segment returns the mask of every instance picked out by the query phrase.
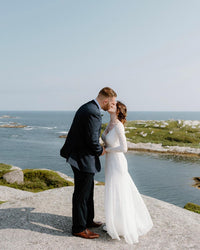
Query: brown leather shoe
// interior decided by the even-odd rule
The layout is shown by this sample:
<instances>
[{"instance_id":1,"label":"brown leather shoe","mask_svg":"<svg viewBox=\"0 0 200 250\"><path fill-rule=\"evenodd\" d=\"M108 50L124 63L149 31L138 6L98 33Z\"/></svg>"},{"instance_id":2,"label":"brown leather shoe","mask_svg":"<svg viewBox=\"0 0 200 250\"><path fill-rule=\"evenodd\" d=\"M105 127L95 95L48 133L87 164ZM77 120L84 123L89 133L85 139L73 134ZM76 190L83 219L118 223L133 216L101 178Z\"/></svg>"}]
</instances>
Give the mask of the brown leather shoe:
<instances>
[{"instance_id":1,"label":"brown leather shoe","mask_svg":"<svg viewBox=\"0 0 200 250\"><path fill-rule=\"evenodd\" d=\"M83 238L90 239L99 238L99 234L94 233L87 229L79 233L71 233L75 236L82 237Z\"/></svg>"},{"instance_id":2,"label":"brown leather shoe","mask_svg":"<svg viewBox=\"0 0 200 250\"><path fill-rule=\"evenodd\" d=\"M99 227L104 223L98 222L93 221L93 222L87 225L88 228L93 227Z\"/></svg>"}]
</instances>

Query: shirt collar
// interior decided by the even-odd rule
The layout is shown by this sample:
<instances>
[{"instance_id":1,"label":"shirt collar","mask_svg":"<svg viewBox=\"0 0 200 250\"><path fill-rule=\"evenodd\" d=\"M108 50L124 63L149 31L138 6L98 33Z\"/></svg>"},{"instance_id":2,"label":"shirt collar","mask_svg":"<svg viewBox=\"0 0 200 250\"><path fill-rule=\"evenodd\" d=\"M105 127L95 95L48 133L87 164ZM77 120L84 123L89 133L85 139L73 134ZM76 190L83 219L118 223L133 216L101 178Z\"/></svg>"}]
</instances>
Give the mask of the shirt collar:
<instances>
[{"instance_id":1,"label":"shirt collar","mask_svg":"<svg viewBox=\"0 0 200 250\"><path fill-rule=\"evenodd\" d=\"M101 112L101 107L99 103L95 98L94 100L98 106L98 107Z\"/></svg>"}]
</instances>

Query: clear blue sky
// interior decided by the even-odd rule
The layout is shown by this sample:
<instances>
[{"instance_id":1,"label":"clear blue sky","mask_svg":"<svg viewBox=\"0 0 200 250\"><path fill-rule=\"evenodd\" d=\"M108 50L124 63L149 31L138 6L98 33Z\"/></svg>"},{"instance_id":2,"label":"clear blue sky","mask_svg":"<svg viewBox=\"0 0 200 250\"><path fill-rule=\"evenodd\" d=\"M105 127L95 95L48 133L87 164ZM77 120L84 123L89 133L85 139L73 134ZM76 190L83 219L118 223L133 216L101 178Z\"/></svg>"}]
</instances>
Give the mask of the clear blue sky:
<instances>
[{"instance_id":1,"label":"clear blue sky","mask_svg":"<svg viewBox=\"0 0 200 250\"><path fill-rule=\"evenodd\" d=\"M116 90L119 99L127 104L129 110L152 110L200 111L200 0L103 0L99 1L95 0L3 0L0 6L0 32L1 36L0 43L0 110L75 110L83 103L94 98L102 87L109 86Z\"/></svg>"}]
</instances>

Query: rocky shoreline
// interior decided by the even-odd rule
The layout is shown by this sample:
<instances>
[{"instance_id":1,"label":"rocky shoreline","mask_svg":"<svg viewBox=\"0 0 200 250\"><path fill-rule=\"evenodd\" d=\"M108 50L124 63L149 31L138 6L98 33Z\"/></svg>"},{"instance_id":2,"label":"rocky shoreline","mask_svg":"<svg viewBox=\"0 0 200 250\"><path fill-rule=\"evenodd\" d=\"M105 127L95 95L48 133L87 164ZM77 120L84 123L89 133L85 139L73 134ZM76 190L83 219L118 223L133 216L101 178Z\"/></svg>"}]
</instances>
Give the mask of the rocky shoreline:
<instances>
[{"instance_id":1,"label":"rocky shoreline","mask_svg":"<svg viewBox=\"0 0 200 250\"><path fill-rule=\"evenodd\" d=\"M198 188L199 190L200 188L200 177L194 177L193 179L195 182L196 183L191 186Z\"/></svg>"},{"instance_id":2,"label":"rocky shoreline","mask_svg":"<svg viewBox=\"0 0 200 250\"><path fill-rule=\"evenodd\" d=\"M138 151L147 152L158 153L169 154L178 155L182 155L190 157L199 157L200 159L200 148L185 147L175 146L162 146L162 144L148 143L134 143L127 140L128 150L129 151ZM66 135L60 135L59 138L65 138L68 136ZM102 144L102 141L101 142Z\"/></svg>"},{"instance_id":3,"label":"rocky shoreline","mask_svg":"<svg viewBox=\"0 0 200 250\"><path fill-rule=\"evenodd\" d=\"M9 184L18 184L17 186L15 185L15 188L19 189L24 190L23 186L19 186L25 184L25 178L24 180L25 174L23 174L28 172L26 171L30 172L28 174L29 178L28 180L29 184L28 185L30 186L32 181L31 179L31 175L37 175L36 171L37 173L39 170L38 177L39 179L42 178L42 174L54 173L56 174L63 179L68 182L68 185L74 185L74 179L71 177L59 171L56 171L44 168L30 169L25 169L23 170L19 167L8 165L1 163L0 164L0 173L2 172L1 176L0 177L1 178L7 182L2 184L2 185L9 186L11 185ZM94 184L97 185L105 185L103 184L105 183L94 180ZM50 179L48 180L46 179L51 177L46 176L45 178L47 182L50 182ZM53 181L54 183L55 181L55 176ZM42 182L40 182L40 185L42 185ZM36 184L34 184L34 185L36 189ZM39 190L42 191L44 190Z\"/></svg>"},{"instance_id":4,"label":"rocky shoreline","mask_svg":"<svg viewBox=\"0 0 200 250\"><path fill-rule=\"evenodd\" d=\"M0 128L23 128L28 126L26 125L24 125L16 123L9 123L7 124L2 124L1 123Z\"/></svg>"},{"instance_id":5,"label":"rocky shoreline","mask_svg":"<svg viewBox=\"0 0 200 250\"><path fill-rule=\"evenodd\" d=\"M133 150L138 151L160 153L179 155L182 155L194 157L199 157L200 159L200 148L183 147L177 146L162 146L162 144L148 143L133 143L128 141L127 143L128 145L128 150Z\"/></svg>"}]
</instances>

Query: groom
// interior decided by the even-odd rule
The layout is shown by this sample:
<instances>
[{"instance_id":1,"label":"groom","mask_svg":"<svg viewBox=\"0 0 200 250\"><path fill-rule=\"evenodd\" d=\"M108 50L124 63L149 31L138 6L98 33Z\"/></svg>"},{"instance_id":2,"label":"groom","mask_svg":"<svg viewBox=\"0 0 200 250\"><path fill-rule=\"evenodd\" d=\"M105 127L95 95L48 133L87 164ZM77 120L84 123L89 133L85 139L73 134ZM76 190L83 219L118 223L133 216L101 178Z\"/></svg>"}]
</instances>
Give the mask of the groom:
<instances>
[{"instance_id":1,"label":"groom","mask_svg":"<svg viewBox=\"0 0 200 250\"><path fill-rule=\"evenodd\" d=\"M105 148L100 145L99 140L101 128L101 122L102 120L100 111L102 108L105 112L116 103L116 98L117 94L110 87L104 87L98 94L97 98L81 106L76 113L64 145L60 152L61 156L64 157L71 166L74 174L74 187L72 213L72 234L75 236L92 239L100 237L99 235L89 230L90 227L98 227L102 225L102 223L93 221L94 217L94 203L93 199L94 183L94 174L100 171L101 167L99 157L100 156L105 154Z\"/></svg>"}]
</instances>

